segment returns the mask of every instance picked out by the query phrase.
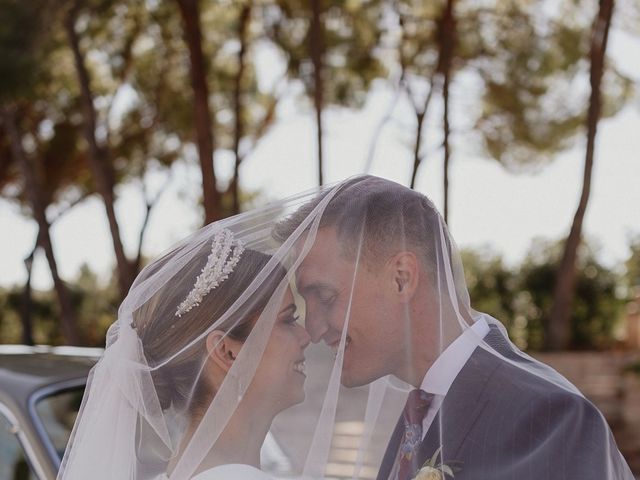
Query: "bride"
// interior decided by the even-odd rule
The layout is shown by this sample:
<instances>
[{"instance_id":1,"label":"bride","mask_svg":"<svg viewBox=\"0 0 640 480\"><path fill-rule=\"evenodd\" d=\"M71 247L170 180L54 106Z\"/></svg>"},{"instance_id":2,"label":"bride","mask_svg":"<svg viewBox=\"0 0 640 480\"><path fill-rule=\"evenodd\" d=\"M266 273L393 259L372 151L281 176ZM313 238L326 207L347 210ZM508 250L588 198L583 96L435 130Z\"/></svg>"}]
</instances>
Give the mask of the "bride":
<instances>
[{"instance_id":1,"label":"bride","mask_svg":"<svg viewBox=\"0 0 640 480\"><path fill-rule=\"evenodd\" d=\"M304 400L305 364L304 352L309 343L309 335L301 325L285 268L270 255L248 248L227 228L210 230L207 241L180 248L147 267L140 275L120 311L120 320L110 329L106 353L92 373L86 397L58 478L130 478L259 479L272 478L260 470L260 450L273 420L278 413ZM102 440L105 445L99 451L111 453L108 463L96 453ZM130 323L124 313L132 303ZM244 349L252 335L252 347Z\"/></svg>"},{"instance_id":2,"label":"bride","mask_svg":"<svg viewBox=\"0 0 640 480\"><path fill-rule=\"evenodd\" d=\"M273 419L281 411L304 400L304 351L310 341L306 330L299 324L292 292L287 287L262 357L251 382L224 429L198 469L201 473L194 478L198 480L208 480L232 478L267 478L260 470L260 451ZM181 454L197 429L216 392L220 389L247 339L259 315L284 275L283 270L270 277L253 295L250 304L207 335L200 355L206 359L203 364L198 384L193 386L190 378L181 378L180 372L191 371L203 362L197 355L174 362L159 375L153 376L161 407L167 407L189 404L189 424L177 456L169 464L169 471L173 470ZM229 277L215 290L206 295L200 305L191 308L178 327L162 322L171 316L156 311L153 304L136 318L136 327L148 358L156 358L181 348L187 341L201 333L236 300L238 293L244 291L271 257L253 250L248 249L243 252Z\"/></svg>"}]
</instances>

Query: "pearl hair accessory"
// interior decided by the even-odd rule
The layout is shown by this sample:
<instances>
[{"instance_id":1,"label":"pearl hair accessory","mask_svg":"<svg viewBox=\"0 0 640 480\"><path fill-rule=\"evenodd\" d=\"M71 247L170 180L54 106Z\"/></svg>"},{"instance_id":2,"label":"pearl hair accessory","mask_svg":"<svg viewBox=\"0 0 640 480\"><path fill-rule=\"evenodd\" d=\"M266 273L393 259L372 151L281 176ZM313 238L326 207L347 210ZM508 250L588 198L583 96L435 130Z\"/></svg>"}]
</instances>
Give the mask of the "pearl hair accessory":
<instances>
[{"instance_id":1,"label":"pearl hair accessory","mask_svg":"<svg viewBox=\"0 0 640 480\"><path fill-rule=\"evenodd\" d=\"M186 298L179 306L175 314L176 316L180 317L184 314L200 304L205 295L217 287L225 280L226 280L238 262L244 250L244 245L241 241L236 241L233 234L230 230L225 228L215 234L213 238L211 251L206 264L197 278L194 286Z\"/></svg>"}]
</instances>

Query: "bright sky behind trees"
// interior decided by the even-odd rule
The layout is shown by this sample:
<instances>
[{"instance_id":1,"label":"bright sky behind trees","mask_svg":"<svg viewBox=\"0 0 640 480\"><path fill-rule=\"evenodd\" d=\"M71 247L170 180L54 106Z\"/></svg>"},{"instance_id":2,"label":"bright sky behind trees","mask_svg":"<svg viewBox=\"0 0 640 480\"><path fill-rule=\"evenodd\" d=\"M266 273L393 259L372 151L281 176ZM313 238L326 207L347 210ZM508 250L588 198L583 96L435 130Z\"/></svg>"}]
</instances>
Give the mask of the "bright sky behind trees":
<instances>
[{"instance_id":1,"label":"bright sky behind trees","mask_svg":"<svg viewBox=\"0 0 640 480\"><path fill-rule=\"evenodd\" d=\"M558 239L567 234L578 199L584 159L584 136L577 136L574 147L534 173L509 173L495 161L481 157L470 129L464 122L474 82L462 79L452 85L454 135L451 180L451 231L461 247L489 246L511 262L521 260L535 237ZM609 266L621 263L628 257L630 239L640 233L640 107L637 97L613 118L603 119L599 125L592 197L586 214L585 237L600 247L599 257ZM315 144L313 114L292 97L279 107L279 121L241 166L241 187L246 191L259 192L261 200L280 198L316 185ZM391 101L392 93L386 84L377 82L363 111L328 109L326 117L326 181L333 182L364 171L372 134ZM93 196L71 211L52 228L54 246L62 278L73 279L84 262L107 280L114 261L103 205ZM200 226L202 213L196 208L200 184L199 171L193 158L172 167L172 180L152 215L144 249L146 256L155 256ZM2 199L0 208L0 287L23 282L26 277L23 260L33 247L37 225ZM411 173L411 115L406 104L399 103L390 122L383 131L370 172L408 185ZM442 209L442 153L437 147L441 129L434 119L430 130L435 137L427 139L427 159L418 174L416 188L430 197ZM143 212L139 189L136 185L121 186L116 209L121 223L125 245L131 253L134 249ZM640 79L640 65L637 61L640 41L614 30L609 51L620 70L638 83ZM41 289L50 288L51 282L46 261L38 254L34 269L34 286ZM222 153L215 158L225 181L230 177L233 159ZM149 176L149 188L159 188L165 183L165 173ZM257 66L268 80L271 61L269 52L264 52L264 65Z\"/></svg>"}]
</instances>

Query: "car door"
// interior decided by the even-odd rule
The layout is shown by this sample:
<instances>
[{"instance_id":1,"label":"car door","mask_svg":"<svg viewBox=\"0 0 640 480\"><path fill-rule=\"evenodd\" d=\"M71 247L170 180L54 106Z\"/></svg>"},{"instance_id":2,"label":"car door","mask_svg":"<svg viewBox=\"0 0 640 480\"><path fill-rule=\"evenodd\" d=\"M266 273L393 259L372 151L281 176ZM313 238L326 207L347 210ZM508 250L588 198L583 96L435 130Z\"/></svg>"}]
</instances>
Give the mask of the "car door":
<instances>
[{"instance_id":1,"label":"car door","mask_svg":"<svg viewBox=\"0 0 640 480\"><path fill-rule=\"evenodd\" d=\"M22 430L16 418L8 406L0 403L0 480L47 480L44 471L33 454L33 450Z\"/></svg>"}]
</instances>

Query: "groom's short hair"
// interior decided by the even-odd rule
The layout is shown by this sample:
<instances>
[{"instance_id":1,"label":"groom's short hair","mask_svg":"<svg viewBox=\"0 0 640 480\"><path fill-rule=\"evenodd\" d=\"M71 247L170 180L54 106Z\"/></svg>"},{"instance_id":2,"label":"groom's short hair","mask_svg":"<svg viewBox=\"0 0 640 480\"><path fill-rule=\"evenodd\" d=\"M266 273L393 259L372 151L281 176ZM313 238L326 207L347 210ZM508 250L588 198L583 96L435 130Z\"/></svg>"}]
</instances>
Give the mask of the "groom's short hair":
<instances>
[{"instance_id":1,"label":"groom's short hair","mask_svg":"<svg viewBox=\"0 0 640 480\"><path fill-rule=\"evenodd\" d=\"M441 244L440 240L444 239L447 251L451 253L446 226L431 201L424 195L394 182L376 177L362 176L347 181L343 184L326 206L319 223L319 228L334 227L342 248L342 253L353 260L362 239L361 255L368 265L375 266L386 260L389 256L402 249L413 251L423 262L427 270L434 274L436 257L435 249ZM276 225L273 234L278 241L282 242L289 237L322 201L331 190L320 194ZM440 225L443 229L443 235L439 234Z\"/></svg>"}]
</instances>

